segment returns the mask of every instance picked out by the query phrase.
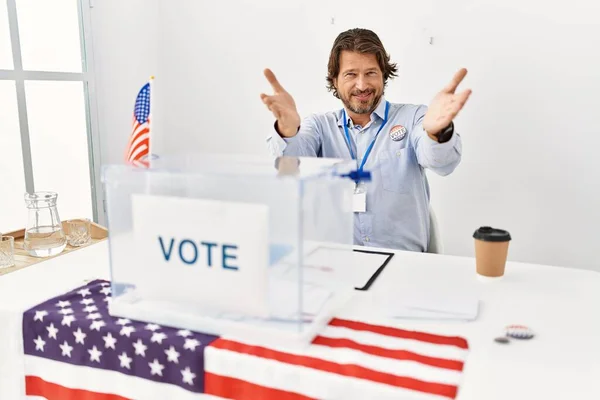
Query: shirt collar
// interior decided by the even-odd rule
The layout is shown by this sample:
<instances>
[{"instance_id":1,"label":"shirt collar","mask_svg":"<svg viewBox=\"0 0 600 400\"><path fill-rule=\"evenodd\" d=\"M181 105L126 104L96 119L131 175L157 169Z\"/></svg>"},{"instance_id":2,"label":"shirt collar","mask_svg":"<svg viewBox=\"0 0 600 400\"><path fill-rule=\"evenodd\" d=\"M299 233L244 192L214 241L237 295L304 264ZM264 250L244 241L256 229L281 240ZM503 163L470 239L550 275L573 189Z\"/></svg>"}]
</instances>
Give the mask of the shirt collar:
<instances>
[{"instance_id":1,"label":"shirt collar","mask_svg":"<svg viewBox=\"0 0 600 400\"><path fill-rule=\"evenodd\" d=\"M384 96L382 96L378 105L375 109L371 115L371 120L373 120L373 114L377 116L382 120L384 120L385 116L386 100ZM338 111L338 119L337 117L338 126L341 127L343 126L343 110ZM348 126L351 126L351 119L347 116L348 122ZM348 116L348 112L346 109L346 113Z\"/></svg>"}]
</instances>

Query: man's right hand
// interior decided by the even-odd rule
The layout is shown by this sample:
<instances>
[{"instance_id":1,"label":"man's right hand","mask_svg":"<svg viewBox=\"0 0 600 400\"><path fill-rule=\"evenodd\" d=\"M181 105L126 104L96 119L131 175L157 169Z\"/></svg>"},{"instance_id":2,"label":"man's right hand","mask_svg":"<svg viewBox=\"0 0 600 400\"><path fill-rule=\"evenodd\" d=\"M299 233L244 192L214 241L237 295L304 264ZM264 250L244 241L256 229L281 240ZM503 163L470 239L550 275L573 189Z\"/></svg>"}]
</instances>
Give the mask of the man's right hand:
<instances>
[{"instance_id":1,"label":"man's right hand","mask_svg":"<svg viewBox=\"0 0 600 400\"><path fill-rule=\"evenodd\" d=\"M274 94L272 95L261 94L261 98L263 102L273 114L277 121L277 128L280 134L285 137L292 137L296 135L300 126L301 121L300 116L297 111L293 97L283 88L276 78L273 72L269 69L265 69L264 74L267 79L273 88Z\"/></svg>"}]
</instances>

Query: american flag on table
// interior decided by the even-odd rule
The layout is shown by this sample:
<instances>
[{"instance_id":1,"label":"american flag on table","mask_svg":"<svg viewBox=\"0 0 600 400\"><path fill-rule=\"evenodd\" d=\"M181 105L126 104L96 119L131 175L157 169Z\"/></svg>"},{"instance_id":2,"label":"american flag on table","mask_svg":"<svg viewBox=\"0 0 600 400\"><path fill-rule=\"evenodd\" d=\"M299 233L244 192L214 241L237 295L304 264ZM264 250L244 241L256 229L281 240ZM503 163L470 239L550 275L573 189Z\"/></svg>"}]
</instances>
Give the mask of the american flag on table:
<instances>
[{"instance_id":1,"label":"american flag on table","mask_svg":"<svg viewBox=\"0 0 600 400\"><path fill-rule=\"evenodd\" d=\"M108 312L111 290L109 281L96 280L38 305L23 314L23 340L25 355L26 395L60 400L186 399L213 398L284 400L315 399L456 399L468 350L468 342L460 337L445 336L334 318L309 347L301 350L277 347L268 348L205 334L144 322L112 317Z\"/></svg>"},{"instance_id":2,"label":"american flag on table","mask_svg":"<svg viewBox=\"0 0 600 400\"><path fill-rule=\"evenodd\" d=\"M150 82L146 83L140 90L136 98L133 115L132 130L126 150L125 159L126 163L145 168L149 167L150 147L151 92L152 88L151 83L153 79L151 76Z\"/></svg>"}]
</instances>

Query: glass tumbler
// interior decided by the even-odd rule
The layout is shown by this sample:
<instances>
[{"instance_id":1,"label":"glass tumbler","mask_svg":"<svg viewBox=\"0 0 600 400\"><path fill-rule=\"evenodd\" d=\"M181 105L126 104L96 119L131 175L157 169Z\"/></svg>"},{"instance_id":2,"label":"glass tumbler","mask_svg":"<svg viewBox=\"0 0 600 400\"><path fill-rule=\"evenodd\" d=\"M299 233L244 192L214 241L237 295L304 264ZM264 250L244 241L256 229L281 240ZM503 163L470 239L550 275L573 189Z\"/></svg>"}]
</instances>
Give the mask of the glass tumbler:
<instances>
[{"instance_id":1,"label":"glass tumbler","mask_svg":"<svg viewBox=\"0 0 600 400\"><path fill-rule=\"evenodd\" d=\"M83 246L91 242L91 223L89 219L74 219L66 221L67 229L67 240L69 245L73 247L78 247Z\"/></svg>"},{"instance_id":2,"label":"glass tumbler","mask_svg":"<svg viewBox=\"0 0 600 400\"><path fill-rule=\"evenodd\" d=\"M14 254L14 237L10 236L0 236L0 269L7 268L11 267L15 265Z\"/></svg>"}]
</instances>

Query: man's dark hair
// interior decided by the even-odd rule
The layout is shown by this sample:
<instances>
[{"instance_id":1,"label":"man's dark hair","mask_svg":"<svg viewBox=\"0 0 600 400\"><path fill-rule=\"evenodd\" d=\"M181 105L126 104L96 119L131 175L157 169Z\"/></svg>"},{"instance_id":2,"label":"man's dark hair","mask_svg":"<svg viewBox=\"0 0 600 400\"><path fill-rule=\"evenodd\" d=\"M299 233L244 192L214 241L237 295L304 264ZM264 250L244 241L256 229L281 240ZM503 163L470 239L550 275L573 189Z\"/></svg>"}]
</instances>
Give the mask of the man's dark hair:
<instances>
[{"instance_id":1,"label":"man's dark hair","mask_svg":"<svg viewBox=\"0 0 600 400\"><path fill-rule=\"evenodd\" d=\"M380 68L383 74L384 88L387 83L388 79L397 76L397 65L394 63L390 63L390 57L379 38L373 31L359 28L354 28L340 33L334 42L330 55L328 64L327 87L328 91L333 91L333 95L339 99L339 95L334 85L334 80L339 75L340 69L340 56L342 51L346 50L364 54L375 54Z\"/></svg>"}]
</instances>

